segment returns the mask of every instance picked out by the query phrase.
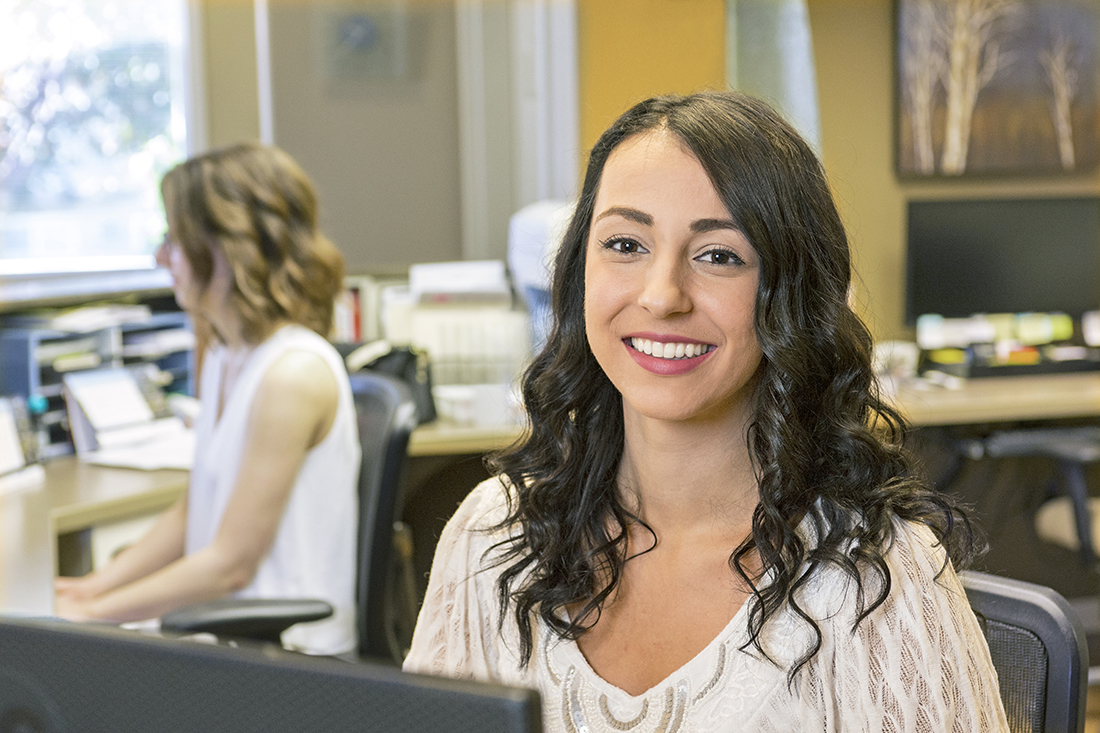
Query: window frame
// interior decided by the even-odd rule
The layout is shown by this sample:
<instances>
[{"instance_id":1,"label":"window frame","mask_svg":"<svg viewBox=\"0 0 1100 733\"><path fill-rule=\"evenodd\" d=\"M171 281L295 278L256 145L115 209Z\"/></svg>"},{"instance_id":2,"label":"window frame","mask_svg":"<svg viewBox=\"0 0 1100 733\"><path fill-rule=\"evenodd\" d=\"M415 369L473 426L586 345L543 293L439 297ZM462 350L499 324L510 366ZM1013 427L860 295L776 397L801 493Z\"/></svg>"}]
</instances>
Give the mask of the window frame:
<instances>
[{"instance_id":1,"label":"window frame","mask_svg":"<svg viewBox=\"0 0 1100 733\"><path fill-rule=\"evenodd\" d=\"M153 254L146 255L105 256L84 262L82 269L60 270L50 267L35 267L35 258L13 259L0 273L0 313L35 307L62 305L134 294L153 296L169 292L171 276L154 262ZM182 29L183 83L181 91L187 132L183 154L188 157L204 149L207 143L207 119L205 103L204 66L204 16L199 0L173 0L180 3L184 24Z\"/></svg>"}]
</instances>

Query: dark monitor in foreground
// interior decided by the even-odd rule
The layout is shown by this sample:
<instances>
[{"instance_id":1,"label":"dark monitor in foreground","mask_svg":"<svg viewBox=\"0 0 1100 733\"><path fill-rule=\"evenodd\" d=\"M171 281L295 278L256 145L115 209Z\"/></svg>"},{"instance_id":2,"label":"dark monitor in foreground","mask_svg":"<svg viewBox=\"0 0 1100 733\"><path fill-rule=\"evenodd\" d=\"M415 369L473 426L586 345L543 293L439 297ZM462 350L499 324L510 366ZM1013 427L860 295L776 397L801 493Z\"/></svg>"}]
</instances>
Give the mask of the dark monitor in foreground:
<instances>
[{"instance_id":1,"label":"dark monitor in foreground","mask_svg":"<svg viewBox=\"0 0 1100 733\"><path fill-rule=\"evenodd\" d=\"M910 201L908 211L906 322L913 324L919 316L930 312L954 319L984 313L1063 312L1076 318L1086 311L1100 309L1100 197L1064 198Z\"/></svg>"},{"instance_id":2,"label":"dark monitor in foreground","mask_svg":"<svg viewBox=\"0 0 1100 733\"><path fill-rule=\"evenodd\" d=\"M190 641L169 639L117 629L47 621L0 619L0 731L32 731L36 733L145 733L248 732L279 733L369 731L376 733L464 732L471 733L540 733L541 723L537 692L515 688L406 674L393 667L310 657L277 650L235 649Z\"/></svg>"}]
</instances>

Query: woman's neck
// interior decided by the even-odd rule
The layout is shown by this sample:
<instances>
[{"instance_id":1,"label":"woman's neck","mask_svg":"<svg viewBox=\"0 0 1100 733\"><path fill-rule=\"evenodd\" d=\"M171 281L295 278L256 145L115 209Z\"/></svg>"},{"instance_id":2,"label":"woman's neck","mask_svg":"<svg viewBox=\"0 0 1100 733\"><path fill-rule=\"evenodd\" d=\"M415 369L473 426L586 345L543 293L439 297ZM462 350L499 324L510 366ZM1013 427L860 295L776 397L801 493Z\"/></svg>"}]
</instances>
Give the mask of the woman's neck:
<instances>
[{"instance_id":1,"label":"woman's neck","mask_svg":"<svg viewBox=\"0 0 1100 733\"><path fill-rule=\"evenodd\" d=\"M248 342L244 337L243 329L239 319L232 314L208 312L204 315L216 338L231 352L236 351L249 346Z\"/></svg>"},{"instance_id":2,"label":"woman's neck","mask_svg":"<svg viewBox=\"0 0 1100 733\"><path fill-rule=\"evenodd\" d=\"M209 322L219 341L231 352L243 350L250 351L269 338L277 331L290 323L287 319L269 324L263 330L256 339L246 338L243 325L238 318L231 316L225 316L221 318L209 318Z\"/></svg>"},{"instance_id":3,"label":"woman's neck","mask_svg":"<svg viewBox=\"0 0 1100 733\"><path fill-rule=\"evenodd\" d=\"M743 527L758 503L758 488L747 443L747 420L729 419L720 424L709 422L671 423L627 415L625 426L624 451L619 474L619 484L625 505L656 530L661 525L685 528L716 524Z\"/></svg>"}]
</instances>

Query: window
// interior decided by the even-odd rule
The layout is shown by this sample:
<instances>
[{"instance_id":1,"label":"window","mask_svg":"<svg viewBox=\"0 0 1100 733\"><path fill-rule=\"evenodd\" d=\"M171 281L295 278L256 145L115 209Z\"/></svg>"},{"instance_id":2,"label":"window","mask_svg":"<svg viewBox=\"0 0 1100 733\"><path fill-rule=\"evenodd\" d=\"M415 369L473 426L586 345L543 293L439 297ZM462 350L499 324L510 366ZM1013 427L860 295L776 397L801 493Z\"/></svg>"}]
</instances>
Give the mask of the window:
<instances>
[{"instance_id":1,"label":"window","mask_svg":"<svg viewBox=\"0 0 1100 733\"><path fill-rule=\"evenodd\" d=\"M187 155L188 15L186 0L0 0L0 279L64 273L151 270L153 253L165 227L158 186L163 172Z\"/></svg>"}]
</instances>

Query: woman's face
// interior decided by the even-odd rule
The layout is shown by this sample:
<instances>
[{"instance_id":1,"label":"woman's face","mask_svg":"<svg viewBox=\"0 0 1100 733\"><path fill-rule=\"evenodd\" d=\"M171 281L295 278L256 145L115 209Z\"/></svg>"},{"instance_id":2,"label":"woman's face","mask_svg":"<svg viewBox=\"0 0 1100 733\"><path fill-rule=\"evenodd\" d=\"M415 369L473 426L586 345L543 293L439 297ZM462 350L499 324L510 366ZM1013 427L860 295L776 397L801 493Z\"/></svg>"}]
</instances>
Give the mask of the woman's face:
<instances>
[{"instance_id":1,"label":"woman's face","mask_svg":"<svg viewBox=\"0 0 1100 733\"><path fill-rule=\"evenodd\" d=\"M203 286L198 283L192 266L170 228L155 255L157 264L167 269L171 275L173 281L172 288L177 302L181 309L216 321L220 312L226 308L232 283L232 270L225 257L217 247L211 247L210 253L214 264L210 282Z\"/></svg>"},{"instance_id":2,"label":"woman's face","mask_svg":"<svg viewBox=\"0 0 1100 733\"><path fill-rule=\"evenodd\" d=\"M194 311L197 307L201 294L194 277L193 269L183 252L180 244L169 229L155 255L156 261L158 265L168 270L172 278L172 288L178 305L185 311Z\"/></svg>"},{"instance_id":3,"label":"woman's face","mask_svg":"<svg viewBox=\"0 0 1100 733\"><path fill-rule=\"evenodd\" d=\"M585 271L585 321L590 347L606 374L623 396L624 411L667 421L745 419L751 407L751 387L763 357L753 327L759 272L758 254L728 212L698 160L670 132L656 131L626 139L607 159L597 192L587 247Z\"/></svg>"}]
</instances>

